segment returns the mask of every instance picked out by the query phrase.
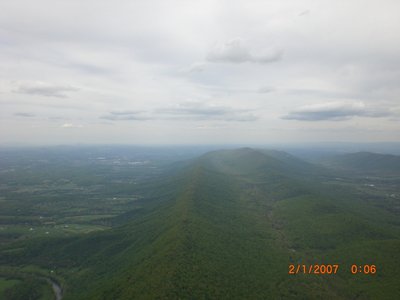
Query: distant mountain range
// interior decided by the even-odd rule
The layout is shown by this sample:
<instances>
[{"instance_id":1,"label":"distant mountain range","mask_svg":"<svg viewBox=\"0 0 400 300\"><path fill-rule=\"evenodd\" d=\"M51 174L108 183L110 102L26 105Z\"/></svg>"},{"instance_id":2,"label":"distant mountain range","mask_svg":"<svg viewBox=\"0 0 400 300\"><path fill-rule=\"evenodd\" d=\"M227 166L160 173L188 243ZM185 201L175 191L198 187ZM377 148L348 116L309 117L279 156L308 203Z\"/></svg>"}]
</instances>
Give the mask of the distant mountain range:
<instances>
[{"instance_id":1,"label":"distant mountain range","mask_svg":"<svg viewBox=\"0 0 400 300\"><path fill-rule=\"evenodd\" d=\"M380 154L368 152L358 152L356 153L352 153L334 156L326 159L322 162L326 166L333 167L343 169L352 170L360 172L367 172L369 173L374 172L395 173L400 174L400 156L396 155L384 154Z\"/></svg>"}]
</instances>

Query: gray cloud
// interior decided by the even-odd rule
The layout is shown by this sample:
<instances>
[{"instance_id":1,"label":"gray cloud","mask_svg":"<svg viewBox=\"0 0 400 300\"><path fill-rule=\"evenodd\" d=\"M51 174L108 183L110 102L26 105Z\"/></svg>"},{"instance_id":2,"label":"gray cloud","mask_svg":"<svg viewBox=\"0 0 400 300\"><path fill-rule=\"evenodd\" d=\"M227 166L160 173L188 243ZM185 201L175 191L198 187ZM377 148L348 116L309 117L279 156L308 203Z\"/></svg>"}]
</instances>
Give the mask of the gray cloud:
<instances>
[{"instance_id":1,"label":"gray cloud","mask_svg":"<svg viewBox=\"0 0 400 300\"><path fill-rule=\"evenodd\" d=\"M222 44L215 46L208 54L206 58L211 62L220 62L239 63L250 62L257 63L261 63L261 64L274 62L280 60L282 57L283 52L279 50L272 49L268 49L264 54L260 55L253 55L240 38L236 38Z\"/></svg>"},{"instance_id":2,"label":"gray cloud","mask_svg":"<svg viewBox=\"0 0 400 300\"><path fill-rule=\"evenodd\" d=\"M159 109L158 112L159 113L169 116L169 118L178 119L206 120L238 121L244 122L249 121L254 121L258 119L250 110L238 109L222 106L214 106L206 104L199 102L183 102L174 107Z\"/></svg>"},{"instance_id":3,"label":"gray cloud","mask_svg":"<svg viewBox=\"0 0 400 300\"><path fill-rule=\"evenodd\" d=\"M36 83L22 84L13 92L34 95L38 95L42 96L51 97L66 98L68 92L73 92L79 90L76 88L71 86L67 86L53 85L48 83L38 82L34 82Z\"/></svg>"},{"instance_id":4,"label":"gray cloud","mask_svg":"<svg viewBox=\"0 0 400 300\"><path fill-rule=\"evenodd\" d=\"M32 117L36 116L34 114L21 112L18 112L14 114L15 116L24 117Z\"/></svg>"},{"instance_id":5,"label":"gray cloud","mask_svg":"<svg viewBox=\"0 0 400 300\"><path fill-rule=\"evenodd\" d=\"M102 119L114 121L136 120L139 121L147 120L151 119L150 117L143 115L146 112L142 111L113 111L108 114L100 117Z\"/></svg>"},{"instance_id":6,"label":"gray cloud","mask_svg":"<svg viewBox=\"0 0 400 300\"><path fill-rule=\"evenodd\" d=\"M184 102L174 106L161 108L150 111L113 111L99 118L112 121L134 121L157 120L184 121L190 120L201 121L209 120L218 121L236 121L243 122L254 121L258 119L252 112L251 110L246 109L234 109L229 107L208 105L200 102Z\"/></svg>"},{"instance_id":7,"label":"gray cloud","mask_svg":"<svg viewBox=\"0 0 400 300\"><path fill-rule=\"evenodd\" d=\"M257 92L262 94L274 92L276 89L276 88L268 86L262 86L264 87L260 87L257 91Z\"/></svg>"},{"instance_id":8,"label":"gray cloud","mask_svg":"<svg viewBox=\"0 0 400 300\"><path fill-rule=\"evenodd\" d=\"M310 14L310 10L306 9L308 10L305 10L299 13L298 16L302 16L309 15Z\"/></svg>"},{"instance_id":9,"label":"gray cloud","mask_svg":"<svg viewBox=\"0 0 400 300\"><path fill-rule=\"evenodd\" d=\"M338 121L345 120L349 119L353 117L374 117L372 118L389 116L390 112L380 109L372 109L366 106L361 102L344 103L340 102L328 102L330 103L317 104L313 105L305 106L293 111L286 115L281 118L288 120L313 121L334 120Z\"/></svg>"}]
</instances>

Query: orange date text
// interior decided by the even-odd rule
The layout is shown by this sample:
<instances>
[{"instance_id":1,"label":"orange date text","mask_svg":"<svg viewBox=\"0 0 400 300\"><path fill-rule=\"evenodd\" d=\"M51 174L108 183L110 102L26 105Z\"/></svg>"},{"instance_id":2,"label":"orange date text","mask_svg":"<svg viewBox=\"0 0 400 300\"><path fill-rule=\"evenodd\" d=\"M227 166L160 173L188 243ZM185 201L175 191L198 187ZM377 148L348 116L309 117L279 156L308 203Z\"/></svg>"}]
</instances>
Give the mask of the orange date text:
<instances>
[{"instance_id":1,"label":"orange date text","mask_svg":"<svg viewBox=\"0 0 400 300\"><path fill-rule=\"evenodd\" d=\"M336 274L339 268L339 264L312 264L308 265L304 264L299 264L295 265L290 263L288 271L288 274L292 275L299 274L314 274L318 275L331 274Z\"/></svg>"}]
</instances>

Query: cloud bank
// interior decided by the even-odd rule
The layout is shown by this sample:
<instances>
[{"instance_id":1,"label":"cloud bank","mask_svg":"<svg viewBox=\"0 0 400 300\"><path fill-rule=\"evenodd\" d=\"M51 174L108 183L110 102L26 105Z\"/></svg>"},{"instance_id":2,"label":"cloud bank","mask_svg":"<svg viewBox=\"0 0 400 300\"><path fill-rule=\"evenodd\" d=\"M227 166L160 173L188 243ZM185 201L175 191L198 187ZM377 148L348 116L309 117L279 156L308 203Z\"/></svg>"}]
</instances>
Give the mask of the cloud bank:
<instances>
[{"instance_id":1,"label":"cloud bank","mask_svg":"<svg viewBox=\"0 0 400 300\"><path fill-rule=\"evenodd\" d=\"M250 62L264 64L279 61L282 57L284 51L273 49L268 49L261 55L253 55L250 51L244 44L243 40L240 38L236 38L216 46L210 51L206 57L208 61L213 62L218 62L239 63Z\"/></svg>"},{"instance_id":2,"label":"cloud bank","mask_svg":"<svg viewBox=\"0 0 400 300\"><path fill-rule=\"evenodd\" d=\"M380 117L385 117L390 115L390 113L386 111L368 108L363 102L342 103L344 102L328 102L330 103L315 104L301 107L282 117L282 119L289 120L312 121L334 120L336 121L347 120L353 117L371 117L375 118Z\"/></svg>"},{"instance_id":3,"label":"cloud bank","mask_svg":"<svg viewBox=\"0 0 400 300\"><path fill-rule=\"evenodd\" d=\"M258 118L250 109L236 109L229 107L206 104L201 102L187 101L178 104L160 108L150 111L113 111L99 118L114 121L135 121L158 120L187 121L201 121L210 120L214 121L241 122L248 122L257 120Z\"/></svg>"},{"instance_id":4,"label":"cloud bank","mask_svg":"<svg viewBox=\"0 0 400 300\"><path fill-rule=\"evenodd\" d=\"M28 117L28 118L30 117L34 117L35 115L31 113L19 112L18 112L14 114L15 116L24 117Z\"/></svg>"},{"instance_id":5,"label":"cloud bank","mask_svg":"<svg viewBox=\"0 0 400 300\"><path fill-rule=\"evenodd\" d=\"M14 92L19 93L31 95L35 95L49 97L65 98L68 97L67 92L74 92L78 90L77 88L70 86L53 85L48 83L40 82L29 83L21 84Z\"/></svg>"},{"instance_id":6,"label":"cloud bank","mask_svg":"<svg viewBox=\"0 0 400 300\"><path fill-rule=\"evenodd\" d=\"M157 112L171 119L175 119L177 120L181 119L192 120L208 120L231 121L248 122L257 120L257 116L254 115L251 110L247 109L236 109L229 107L223 106L219 106L211 105L200 102L182 102L175 106L166 108L159 109Z\"/></svg>"},{"instance_id":7,"label":"cloud bank","mask_svg":"<svg viewBox=\"0 0 400 300\"><path fill-rule=\"evenodd\" d=\"M150 120L151 118L145 115L144 116L145 111L113 111L108 114L100 117L102 119L113 121L126 121L128 120L133 121L137 121Z\"/></svg>"}]
</instances>

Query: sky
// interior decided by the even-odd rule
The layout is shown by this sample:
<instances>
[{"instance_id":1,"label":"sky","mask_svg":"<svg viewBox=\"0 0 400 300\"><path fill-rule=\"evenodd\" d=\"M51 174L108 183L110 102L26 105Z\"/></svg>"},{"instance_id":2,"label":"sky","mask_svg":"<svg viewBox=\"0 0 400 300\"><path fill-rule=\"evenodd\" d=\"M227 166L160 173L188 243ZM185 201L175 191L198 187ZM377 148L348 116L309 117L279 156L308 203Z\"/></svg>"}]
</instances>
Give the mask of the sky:
<instances>
[{"instance_id":1,"label":"sky","mask_svg":"<svg viewBox=\"0 0 400 300\"><path fill-rule=\"evenodd\" d=\"M215 1L123 0L108 1L102 0L0 0L0 145L28 144L35 145L88 143L94 144L244 144L330 142L400 142L400 0L314 0Z\"/></svg>"}]
</instances>

